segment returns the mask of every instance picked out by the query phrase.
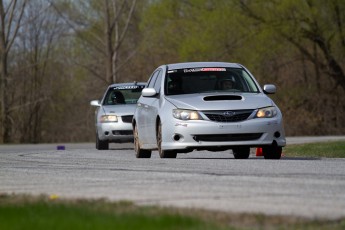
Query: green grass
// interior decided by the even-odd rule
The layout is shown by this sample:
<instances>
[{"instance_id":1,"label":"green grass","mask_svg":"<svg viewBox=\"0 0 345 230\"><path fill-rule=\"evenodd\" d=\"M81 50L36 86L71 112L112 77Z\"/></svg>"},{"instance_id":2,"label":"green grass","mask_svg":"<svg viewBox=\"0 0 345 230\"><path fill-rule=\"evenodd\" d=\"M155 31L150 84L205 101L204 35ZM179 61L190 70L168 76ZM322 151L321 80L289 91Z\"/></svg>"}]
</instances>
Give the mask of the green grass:
<instances>
[{"instance_id":1,"label":"green grass","mask_svg":"<svg viewBox=\"0 0 345 230\"><path fill-rule=\"evenodd\" d=\"M56 230L61 229L66 230L71 229L76 230L80 229L84 230L131 229L138 229L143 230L147 229L158 230L166 229L170 230L182 230L187 229L196 230L200 229L205 230L209 229L216 230L226 229L230 230L241 229L308 229L312 230L317 229L321 230L332 229L338 230L345 229L345 219L335 221L315 220L306 220L293 217L271 216L267 216L260 214L246 214L213 212L201 210L165 208L150 206L137 206L130 202L109 202L105 200L69 200L58 198L53 199L45 196L38 197L22 195L12 195L0 194L0 230L32 229L39 230Z\"/></svg>"},{"instance_id":2,"label":"green grass","mask_svg":"<svg viewBox=\"0 0 345 230\"><path fill-rule=\"evenodd\" d=\"M318 157L337 158L344 158L345 156L345 141L331 141L333 142L312 143L308 144L304 144L288 145L283 149L283 153L288 157L314 157L320 158Z\"/></svg>"},{"instance_id":3,"label":"green grass","mask_svg":"<svg viewBox=\"0 0 345 230\"><path fill-rule=\"evenodd\" d=\"M7 230L21 229L50 230L54 229L93 230L100 229L104 230L111 229L115 229L119 230L124 229L182 229L221 229L213 223L205 222L197 218L183 215L162 209L151 207L138 207L129 202L112 203L101 200L94 201L82 200L72 201L56 199L50 199L46 197L41 197L37 198L28 196L15 196L3 195L0 199L0 229Z\"/></svg>"}]
</instances>

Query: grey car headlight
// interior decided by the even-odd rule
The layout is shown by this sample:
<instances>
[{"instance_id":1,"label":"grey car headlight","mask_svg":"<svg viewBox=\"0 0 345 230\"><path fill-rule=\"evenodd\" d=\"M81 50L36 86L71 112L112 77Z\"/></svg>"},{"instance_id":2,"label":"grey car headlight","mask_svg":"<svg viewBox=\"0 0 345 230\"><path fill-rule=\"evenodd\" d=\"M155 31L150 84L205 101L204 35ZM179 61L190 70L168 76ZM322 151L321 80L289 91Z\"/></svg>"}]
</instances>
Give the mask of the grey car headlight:
<instances>
[{"instance_id":1,"label":"grey car headlight","mask_svg":"<svg viewBox=\"0 0 345 230\"><path fill-rule=\"evenodd\" d=\"M256 114L256 118L271 118L276 116L277 114L277 108L272 106L271 107L267 107L259 109L258 110Z\"/></svg>"},{"instance_id":2,"label":"grey car headlight","mask_svg":"<svg viewBox=\"0 0 345 230\"><path fill-rule=\"evenodd\" d=\"M189 110L174 109L173 112L173 117L177 119L184 120L202 120L202 118L198 112L197 111Z\"/></svg>"},{"instance_id":3,"label":"grey car headlight","mask_svg":"<svg viewBox=\"0 0 345 230\"><path fill-rule=\"evenodd\" d=\"M117 116L115 115L102 115L100 118L100 122L102 123L117 122L118 120Z\"/></svg>"}]
</instances>

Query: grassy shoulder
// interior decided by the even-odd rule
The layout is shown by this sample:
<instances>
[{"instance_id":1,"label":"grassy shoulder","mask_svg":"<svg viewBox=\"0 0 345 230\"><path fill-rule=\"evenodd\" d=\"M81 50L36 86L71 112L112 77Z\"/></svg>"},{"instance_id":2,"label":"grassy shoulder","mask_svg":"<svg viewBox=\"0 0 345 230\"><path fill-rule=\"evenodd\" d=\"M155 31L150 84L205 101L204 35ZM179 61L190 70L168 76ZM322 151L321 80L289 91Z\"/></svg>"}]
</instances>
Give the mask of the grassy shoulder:
<instances>
[{"instance_id":1,"label":"grassy shoulder","mask_svg":"<svg viewBox=\"0 0 345 230\"><path fill-rule=\"evenodd\" d=\"M113 229L121 230L122 229L203 229L203 225L207 229L220 229L212 223L202 221L194 217L182 215L176 212L170 211L163 209L151 207L139 207L130 202L122 202L114 203L103 200L69 200L61 199L55 196L51 197L39 196L41 197L24 196L2 195L0 199L0 229L33 229L37 230L56 229L71 229L75 230L82 229L102 230Z\"/></svg>"},{"instance_id":2,"label":"grassy shoulder","mask_svg":"<svg viewBox=\"0 0 345 230\"><path fill-rule=\"evenodd\" d=\"M312 143L307 144L303 144L287 145L283 150L285 156L292 157L310 157L317 158L321 157L332 158L345 158L345 141L332 141L328 142Z\"/></svg>"},{"instance_id":3,"label":"grassy shoulder","mask_svg":"<svg viewBox=\"0 0 345 230\"><path fill-rule=\"evenodd\" d=\"M181 229L204 230L209 229L216 230L227 229L231 230L236 229L331 229L345 229L345 219L336 221L306 220L300 219L293 217L271 216L267 216L259 214L241 214L214 212L201 210L187 209L164 208L151 206L137 206L130 202L111 202L104 200L68 200L55 197L41 196L37 197L21 195L12 195L0 194L0 229L12 230L17 229L33 229L37 230L44 229L71 229L75 230L82 229L102 230L113 229L139 229L143 230L148 229Z\"/></svg>"}]
</instances>

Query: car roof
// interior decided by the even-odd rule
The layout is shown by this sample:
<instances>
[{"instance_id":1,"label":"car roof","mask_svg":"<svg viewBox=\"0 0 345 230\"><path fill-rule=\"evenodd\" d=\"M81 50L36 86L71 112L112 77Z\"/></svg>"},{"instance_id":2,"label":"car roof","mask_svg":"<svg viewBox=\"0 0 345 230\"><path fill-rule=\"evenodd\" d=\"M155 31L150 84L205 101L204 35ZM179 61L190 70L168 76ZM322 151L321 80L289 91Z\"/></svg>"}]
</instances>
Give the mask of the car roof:
<instances>
[{"instance_id":1,"label":"car roof","mask_svg":"<svg viewBox=\"0 0 345 230\"><path fill-rule=\"evenodd\" d=\"M166 65L168 69L168 70L179 69L191 68L206 67L221 67L238 68L242 68L243 66L237 63L218 62L185 62L183 63L178 63L168 64Z\"/></svg>"},{"instance_id":2,"label":"car roof","mask_svg":"<svg viewBox=\"0 0 345 230\"><path fill-rule=\"evenodd\" d=\"M146 82L128 82L126 83L118 83L112 84L108 87L112 87L127 86L135 86L133 85L145 86L146 84Z\"/></svg>"}]
</instances>

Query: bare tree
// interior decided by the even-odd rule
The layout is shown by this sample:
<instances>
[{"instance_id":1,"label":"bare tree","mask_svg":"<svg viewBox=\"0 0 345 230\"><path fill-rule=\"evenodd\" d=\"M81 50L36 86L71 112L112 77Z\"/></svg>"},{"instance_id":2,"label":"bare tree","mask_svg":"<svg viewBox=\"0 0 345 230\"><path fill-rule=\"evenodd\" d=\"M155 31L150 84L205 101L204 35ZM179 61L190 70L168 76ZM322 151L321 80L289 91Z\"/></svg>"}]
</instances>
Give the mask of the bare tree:
<instances>
[{"instance_id":1,"label":"bare tree","mask_svg":"<svg viewBox=\"0 0 345 230\"><path fill-rule=\"evenodd\" d=\"M27 0L20 1L16 0L6 1L0 0L0 112L0 125L2 141L3 143L7 143L11 141L12 119L11 121L10 107L8 99L8 94L7 90L11 75L8 68L9 64L8 58L10 51L18 32L26 4Z\"/></svg>"},{"instance_id":2,"label":"bare tree","mask_svg":"<svg viewBox=\"0 0 345 230\"><path fill-rule=\"evenodd\" d=\"M126 11L127 14L125 15L124 7L126 7L127 1L123 1L119 7L118 5L118 1L114 0L104 0L105 24L105 36L107 56L106 60L107 72L107 82L117 82L117 72L119 68L118 64L119 60L119 51L122 43L128 30L128 27L134 11L136 4L136 0L132 1L129 7L129 11ZM119 22L123 17L124 23ZM120 16L124 15L124 17Z\"/></svg>"},{"instance_id":3,"label":"bare tree","mask_svg":"<svg viewBox=\"0 0 345 230\"><path fill-rule=\"evenodd\" d=\"M59 39L64 31L62 23L58 16L50 5L44 0L37 0L28 2L22 21L22 26L19 31L17 37L14 52L15 58L12 65L16 70L13 73L13 81L18 89L15 95L15 99L10 110L15 112L15 129L17 133L15 135L21 143L37 143L41 141L42 125L46 118L46 114L49 108L53 86L52 81L57 82L58 80L52 78L55 71L53 67L56 62L56 48L59 44Z\"/></svg>"},{"instance_id":4,"label":"bare tree","mask_svg":"<svg viewBox=\"0 0 345 230\"><path fill-rule=\"evenodd\" d=\"M66 11L61 5L54 4L55 8L62 18L63 17L73 30L79 39L84 43L87 50L93 49L93 51L87 53L92 57L92 63L88 64L80 63L79 64L90 71L95 76L102 80L107 84L110 84L118 81L118 72L135 53L135 51L130 52L126 57L120 57L120 53L132 19L137 2L137 0L103 0L102 2L90 0L88 1L74 1L74 3L70 5L71 7L70 11ZM98 60L103 60L103 66L100 68L95 67L95 65L99 65ZM97 72L96 69L105 69L105 72ZM90 53L95 51L95 54Z\"/></svg>"}]
</instances>

